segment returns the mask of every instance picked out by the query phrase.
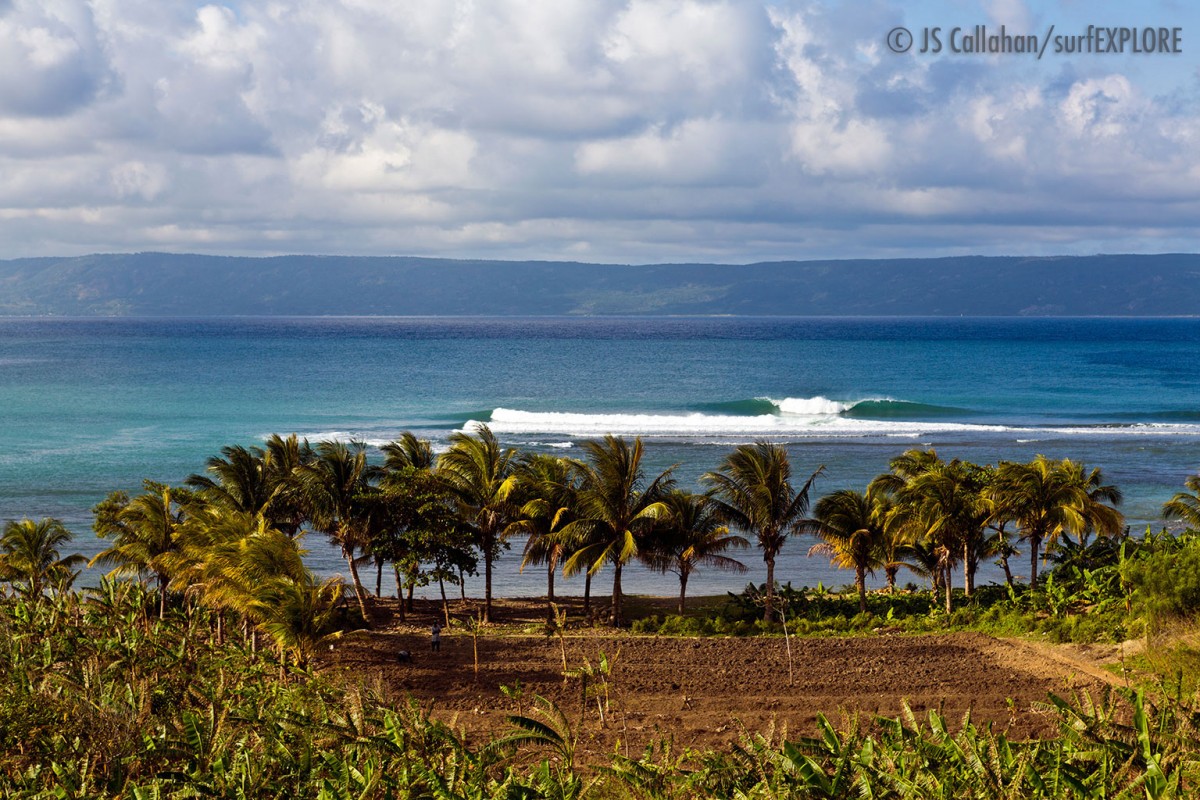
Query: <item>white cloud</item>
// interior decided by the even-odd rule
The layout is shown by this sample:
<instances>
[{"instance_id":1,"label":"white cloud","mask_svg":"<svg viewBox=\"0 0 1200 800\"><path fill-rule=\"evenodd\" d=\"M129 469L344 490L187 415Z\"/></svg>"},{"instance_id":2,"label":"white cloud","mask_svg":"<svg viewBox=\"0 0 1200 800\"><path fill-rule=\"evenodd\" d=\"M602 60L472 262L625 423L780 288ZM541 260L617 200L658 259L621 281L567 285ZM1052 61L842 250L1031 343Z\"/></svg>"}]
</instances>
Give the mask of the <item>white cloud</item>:
<instances>
[{"instance_id":1,"label":"white cloud","mask_svg":"<svg viewBox=\"0 0 1200 800\"><path fill-rule=\"evenodd\" d=\"M74 0L54 0L50 2L32 2L24 0L0 13L0 113L34 117L60 115L72 112L92 101L111 78L88 4Z\"/></svg>"},{"instance_id":2,"label":"white cloud","mask_svg":"<svg viewBox=\"0 0 1200 800\"><path fill-rule=\"evenodd\" d=\"M689 260L996 252L1022 248L1088 252L1110 242L1138 249L1200 247L1196 190L1200 170L1200 89L1177 57L1044 59L897 56L882 46L886 30L907 20L898 2L687 0L314 0L198 3L185 0L16 0L0 11L0 256L146 248L256 253L305 251L636 260ZM1021 0L982 0L972 6L980 21L1016 27L1070 22L1072 4L1032 7Z\"/></svg>"}]
</instances>

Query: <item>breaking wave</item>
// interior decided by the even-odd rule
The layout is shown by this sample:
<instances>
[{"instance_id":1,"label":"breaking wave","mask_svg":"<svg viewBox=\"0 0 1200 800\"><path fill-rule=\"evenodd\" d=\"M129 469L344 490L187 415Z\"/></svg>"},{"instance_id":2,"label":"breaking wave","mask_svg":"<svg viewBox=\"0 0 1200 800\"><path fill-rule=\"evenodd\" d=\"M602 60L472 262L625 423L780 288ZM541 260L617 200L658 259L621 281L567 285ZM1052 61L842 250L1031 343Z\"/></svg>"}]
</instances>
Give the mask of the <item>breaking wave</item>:
<instances>
[{"instance_id":1,"label":"breaking wave","mask_svg":"<svg viewBox=\"0 0 1200 800\"><path fill-rule=\"evenodd\" d=\"M648 413L603 413L523 410L500 407L465 423L462 430L474 430L486 423L496 434L590 437L612 434L708 441L752 437L783 437L794 439L883 438L913 438L928 434L1008 434L1099 437L1200 435L1200 425L1176 423L1149 422L1046 426L976 421L982 415L972 410L879 397L848 401L818 397L773 399L767 397L701 404L696 411Z\"/></svg>"}]
</instances>

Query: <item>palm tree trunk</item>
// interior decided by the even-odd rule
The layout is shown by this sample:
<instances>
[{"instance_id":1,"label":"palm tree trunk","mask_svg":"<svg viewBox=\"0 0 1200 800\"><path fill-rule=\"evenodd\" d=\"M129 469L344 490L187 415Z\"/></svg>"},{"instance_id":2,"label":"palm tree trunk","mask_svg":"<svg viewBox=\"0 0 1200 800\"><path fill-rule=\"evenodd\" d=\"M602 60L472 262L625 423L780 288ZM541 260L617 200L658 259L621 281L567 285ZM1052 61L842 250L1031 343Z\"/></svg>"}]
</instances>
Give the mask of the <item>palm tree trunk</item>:
<instances>
[{"instance_id":1,"label":"palm tree trunk","mask_svg":"<svg viewBox=\"0 0 1200 800\"><path fill-rule=\"evenodd\" d=\"M1001 554L1001 564L1006 577L1006 582L1008 586L1014 586L1014 579L1010 567L1008 554Z\"/></svg>"},{"instance_id":2,"label":"palm tree trunk","mask_svg":"<svg viewBox=\"0 0 1200 800\"><path fill-rule=\"evenodd\" d=\"M396 595L398 610L398 615L399 621L403 622L406 618L405 609L405 605L403 601L403 586L400 568L395 562L393 565L396 587Z\"/></svg>"},{"instance_id":3,"label":"palm tree trunk","mask_svg":"<svg viewBox=\"0 0 1200 800\"><path fill-rule=\"evenodd\" d=\"M376 559L376 583L375 596L382 598L382 577L384 564L382 559Z\"/></svg>"},{"instance_id":4,"label":"palm tree trunk","mask_svg":"<svg viewBox=\"0 0 1200 800\"><path fill-rule=\"evenodd\" d=\"M439 572L439 585L443 606L443 610L446 621L447 629L449 626L449 610L448 601L445 590L443 574Z\"/></svg>"},{"instance_id":5,"label":"palm tree trunk","mask_svg":"<svg viewBox=\"0 0 1200 800\"><path fill-rule=\"evenodd\" d=\"M964 584L966 597L971 597L973 592L976 566L971 547L967 542L964 546L963 556L964 560Z\"/></svg>"},{"instance_id":6,"label":"palm tree trunk","mask_svg":"<svg viewBox=\"0 0 1200 800\"><path fill-rule=\"evenodd\" d=\"M548 562L547 578L548 576L548 589L547 596L548 604L551 604L555 602L554 586L555 582L555 568L556 566L553 560Z\"/></svg>"},{"instance_id":7,"label":"palm tree trunk","mask_svg":"<svg viewBox=\"0 0 1200 800\"><path fill-rule=\"evenodd\" d=\"M889 593L894 594L896 590L895 586L896 582L896 577L898 570L898 566L892 565L885 566L885 571Z\"/></svg>"},{"instance_id":8,"label":"palm tree trunk","mask_svg":"<svg viewBox=\"0 0 1200 800\"><path fill-rule=\"evenodd\" d=\"M1041 537L1039 536L1029 536L1031 565L1030 574L1030 589L1035 590L1037 586L1038 570L1038 561Z\"/></svg>"},{"instance_id":9,"label":"palm tree trunk","mask_svg":"<svg viewBox=\"0 0 1200 800\"><path fill-rule=\"evenodd\" d=\"M465 583L465 570L460 566L459 571L460 599L465 603L466 602Z\"/></svg>"},{"instance_id":10,"label":"palm tree trunk","mask_svg":"<svg viewBox=\"0 0 1200 800\"><path fill-rule=\"evenodd\" d=\"M410 580L407 585L407 599L405 604L407 612L412 612L414 609L414 599L415 581Z\"/></svg>"},{"instance_id":11,"label":"palm tree trunk","mask_svg":"<svg viewBox=\"0 0 1200 800\"><path fill-rule=\"evenodd\" d=\"M622 564L616 564L614 571L614 576L610 622L611 626L615 628L620 627L621 623L621 600L622 596L621 583L621 578Z\"/></svg>"},{"instance_id":12,"label":"palm tree trunk","mask_svg":"<svg viewBox=\"0 0 1200 800\"><path fill-rule=\"evenodd\" d=\"M860 604L860 613L865 614L867 610L865 584L865 568L860 564L856 566L856 587L858 591Z\"/></svg>"},{"instance_id":13,"label":"palm tree trunk","mask_svg":"<svg viewBox=\"0 0 1200 800\"><path fill-rule=\"evenodd\" d=\"M165 617L165 610L167 590L168 579L166 575L159 574L158 579L160 595L159 614L160 621Z\"/></svg>"},{"instance_id":14,"label":"palm tree trunk","mask_svg":"<svg viewBox=\"0 0 1200 800\"><path fill-rule=\"evenodd\" d=\"M371 627L370 618L367 609L366 594L366 590L361 582L360 575L351 552L343 551L347 561L351 575L353 585L365 625L369 628Z\"/></svg>"},{"instance_id":15,"label":"palm tree trunk","mask_svg":"<svg viewBox=\"0 0 1200 800\"><path fill-rule=\"evenodd\" d=\"M592 576L589 570L585 574L585 582L583 602L583 613L586 618L590 618L591 603L590 602L590 595Z\"/></svg>"},{"instance_id":16,"label":"palm tree trunk","mask_svg":"<svg viewBox=\"0 0 1200 800\"><path fill-rule=\"evenodd\" d=\"M952 612L952 572L948 562L943 569L944 576L945 598L945 607L948 614Z\"/></svg>"},{"instance_id":17,"label":"palm tree trunk","mask_svg":"<svg viewBox=\"0 0 1200 800\"><path fill-rule=\"evenodd\" d=\"M678 609L678 613L682 616L685 612L685 608L686 588L689 575L686 571L681 570L679 574L680 582L680 593Z\"/></svg>"},{"instance_id":18,"label":"palm tree trunk","mask_svg":"<svg viewBox=\"0 0 1200 800\"><path fill-rule=\"evenodd\" d=\"M492 622L492 547L487 547L484 552L485 558L485 604L484 609L483 622L488 623Z\"/></svg>"},{"instance_id":19,"label":"palm tree trunk","mask_svg":"<svg viewBox=\"0 0 1200 800\"><path fill-rule=\"evenodd\" d=\"M764 605L764 621L769 622L773 620L774 600L774 574L775 560L774 555L765 555L764 559L766 563L767 570L766 583L766 593Z\"/></svg>"}]
</instances>

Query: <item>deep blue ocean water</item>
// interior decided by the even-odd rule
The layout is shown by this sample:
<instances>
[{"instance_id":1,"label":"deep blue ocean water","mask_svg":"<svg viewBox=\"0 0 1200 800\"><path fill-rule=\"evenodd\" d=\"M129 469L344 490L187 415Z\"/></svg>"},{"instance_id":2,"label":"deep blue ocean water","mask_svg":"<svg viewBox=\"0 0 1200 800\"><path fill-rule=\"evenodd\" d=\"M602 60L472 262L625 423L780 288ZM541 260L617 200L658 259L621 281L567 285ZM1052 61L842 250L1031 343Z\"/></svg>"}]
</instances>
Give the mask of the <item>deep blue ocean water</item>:
<instances>
[{"instance_id":1,"label":"deep blue ocean water","mask_svg":"<svg viewBox=\"0 0 1200 800\"><path fill-rule=\"evenodd\" d=\"M362 439L377 446L410 429L442 446L450 432L486 421L508 445L571 454L582 439L607 433L644 436L651 469L675 468L680 484L691 486L735 444L765 437L788 444L797 474L826 466L817 494L844 487L861 488L897 454L911 447L935 447L940 455L987 463L1046 455L1098 465L1127 493L1123 510L1136 530L1158 520L1160 506L1200 464L1200 319L661 318L600 319L262 318L258 319L0 320L0 520L57 515L76 533L78 550L90 555L104 546L90 535L90 507L113 489L137 490L143 478L179 483L227 443L255 444L271 432ZM786 546L778 579L800 585L849 583L853 577L806 555L809 541ZM752 551L744 554L750 575L699 574L689 584L690 594L736 590L762 575L761 559ZM506 595L536 595L544 584L540 571L518 575L516 549L498 569L497 590ZM624 582L629 593L673 594L677 579L637 571ZM312 566L326 574L345 570L340 558L315 533L306 539ZM560 590L582 591L578 580L560 584Z\"/></svg>"}]
</instances>

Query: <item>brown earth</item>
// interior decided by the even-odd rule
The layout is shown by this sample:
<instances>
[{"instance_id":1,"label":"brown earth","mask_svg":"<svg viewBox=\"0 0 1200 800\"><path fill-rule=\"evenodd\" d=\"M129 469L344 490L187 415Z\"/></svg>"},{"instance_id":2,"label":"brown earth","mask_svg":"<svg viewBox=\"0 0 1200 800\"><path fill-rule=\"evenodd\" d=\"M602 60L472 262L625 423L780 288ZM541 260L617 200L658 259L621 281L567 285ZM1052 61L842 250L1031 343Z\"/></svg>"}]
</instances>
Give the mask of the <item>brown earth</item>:
<instances>
[{"instance_id":1,"label":"brown earth","mask_svg":"<svg viewBox=\"0 0 1200 800\"><path fill-rule=\"evenodd\" d=\"M956 728L968 710L973 720L1020 738L1048 735L1056 729L1054 720L1036 708L1051 692L1067 698L1082 690L1096 696L1119 679L1099 665L1112 657L1108 651L1083 652L971 633L791 638L790 679L788 643L783 637L695 638L632 635L592 627L569 630L562 642L541 632L544 604L505 600L497 606L503 624L483 627L477 639L479 662L476 675L473 640L465 625L442 633L441 652L431 652L429 626L435 618L436 606L420 604L405 624L394 622L345 636L322 659L323 670L381 682L398 696L409 694L432 707L434 716L481 737L508 728L506 716L519 710L516 702L501 691L501 686L522 686L525 710L533 693L555 700L576 725L583 716L584 750L599 754L618 746L637 754L653 739L671 737L677 746L725 746L745 732L811 734L819 711L839 725L855 715L865 724L876 716L897 717L906 701L921 718L930 709L942 711ZM569 668L598 664L605 653L611 664L607 721L601 726L595 698L582 711L580 679L563 680L563 646ZM396 660L401 649L412 653L410 664Z\"/></svg>"}]
</instances>

